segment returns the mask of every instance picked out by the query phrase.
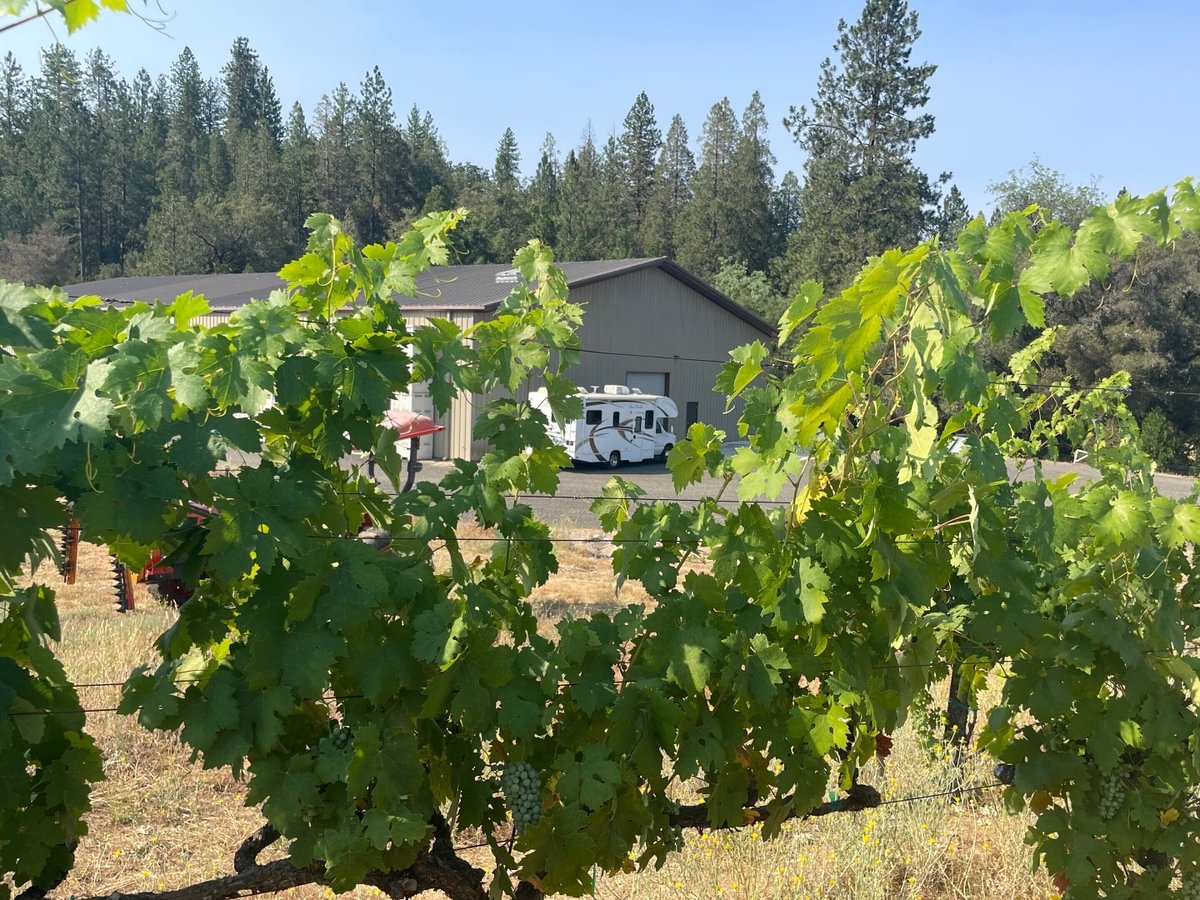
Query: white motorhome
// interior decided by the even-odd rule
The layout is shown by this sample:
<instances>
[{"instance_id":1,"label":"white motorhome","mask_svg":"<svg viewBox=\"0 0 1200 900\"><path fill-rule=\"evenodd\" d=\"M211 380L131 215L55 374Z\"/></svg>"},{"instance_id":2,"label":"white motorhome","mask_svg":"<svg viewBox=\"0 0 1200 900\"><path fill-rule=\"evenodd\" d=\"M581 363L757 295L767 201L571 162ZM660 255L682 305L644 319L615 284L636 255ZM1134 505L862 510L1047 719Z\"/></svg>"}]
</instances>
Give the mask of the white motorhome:
<instances>
[{"instance_id":1,"label":"white motorhome","mask_svg":"<svg viewBox=\"0 0 1200 900\"><path fill-rule=\"evenodd\" d=\"M637 462L664 457L677 442L669 421L678 415L677 405L668 397L643 393L624 385L606 385L578 391L584 408L582 418L563 423L554 421L545 390L540 388L530 394L530 402L544 413L548 420L548 433L554 441L565 448L569 456L576 461L605 463L613 469L623 462Z\"/></svg>"}]
</instances>

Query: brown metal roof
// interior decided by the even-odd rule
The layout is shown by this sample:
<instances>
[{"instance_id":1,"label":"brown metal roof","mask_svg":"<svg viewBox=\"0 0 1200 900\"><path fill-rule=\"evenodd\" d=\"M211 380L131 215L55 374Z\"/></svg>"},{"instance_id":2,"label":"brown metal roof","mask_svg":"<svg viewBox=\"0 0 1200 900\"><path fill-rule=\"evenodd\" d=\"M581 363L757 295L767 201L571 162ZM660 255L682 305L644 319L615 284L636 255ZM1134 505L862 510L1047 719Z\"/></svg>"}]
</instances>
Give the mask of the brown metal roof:
<instances>
[{"instance_id":1,"label":"brown metal roof","mask_svg":"<svg viewBox=\"0 0 1200 900\"><path fill-rule=\"evenodd\" d=\"M69 285L64 288L71 297L95 295L112 302L157 301L167 303L186 291L203 294L214 311L228 312L285 287L283 280L271 273L124 277ZM512 290L512 282L497 281L497 276L511 269L509 265L483 264L479 265L440 266L426 272L417 280L417 297L399 297L403 308L430 312L460 310L488 311L495 308ZM667 258L651 258L567 262L558 264L567 277L569 287L575 288L646 268L659 268L770 337L776 332L773 326Z\"/></svg>"}]
</instances>

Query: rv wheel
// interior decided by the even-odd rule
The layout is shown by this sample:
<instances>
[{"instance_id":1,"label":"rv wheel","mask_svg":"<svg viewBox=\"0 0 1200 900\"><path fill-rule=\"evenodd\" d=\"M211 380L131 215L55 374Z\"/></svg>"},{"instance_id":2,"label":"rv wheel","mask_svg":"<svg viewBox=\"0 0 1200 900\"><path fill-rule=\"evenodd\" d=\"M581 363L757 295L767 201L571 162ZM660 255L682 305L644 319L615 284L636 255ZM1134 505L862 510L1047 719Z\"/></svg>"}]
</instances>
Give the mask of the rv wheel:
<instances>
[{"instance_id":1,"label":"rv wheel","mask_svg":"<svg viewBox=\"0 0 1200 900\"><path fill-rule=\"evenodd\" d=\"M620 465L621 459L619 452L613 450L609 455L607 461L608 467L614 469Z\"/></svg>"},{"instance_id":2,"label":"rv wheel","mask_svg":"<svg viewBox=\"0 0 1200 900\"><path fill-rule=\"evenodd\" d=\"M673 444L668 443L664 447L660 458L665 462L673 448Z\"/></svg>"}]
</instances>

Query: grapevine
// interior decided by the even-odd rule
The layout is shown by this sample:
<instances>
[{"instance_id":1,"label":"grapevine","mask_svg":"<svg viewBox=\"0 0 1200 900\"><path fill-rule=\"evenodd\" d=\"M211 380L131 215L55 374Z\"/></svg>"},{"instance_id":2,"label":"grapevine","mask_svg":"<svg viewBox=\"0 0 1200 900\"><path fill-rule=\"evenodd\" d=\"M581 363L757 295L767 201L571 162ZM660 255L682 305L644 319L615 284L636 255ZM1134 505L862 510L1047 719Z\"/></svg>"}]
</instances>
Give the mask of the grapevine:
<instances>
[{"instance_id":1,"label":"grapevine","mask_svg":"<svg viewBox=\"0 0 1200 900\"><path fill-rule=\"evenodd\" d=\"M398 243L358 249L332 217L313 216L308 253L282 270L287 292L249 305L222 326L191 327L209 308L197 296L122 310L48 291L0 285L0 494L6 503L0 689L0 718L0 768L21 783L0 795L0 834L22 834L21 843L0 844L0 865L14 883L51 891L69 869L100 762L81 717L48 715L80 702L51 650L60 629L48 586L16 587L21 569L54 559L67 502L83 530L135 566L155 547L180 561L193 595L156 646L161 657L131 673L120 707L146 727L177 733L206 765L236 772L269 823L252 847L287 838L289 875L342 889L387 883L398 897L437 887L457 898L590 892L595 873L659 865L689 827L738 827L756 818L769 839L790 819L879 803L855 775L954 666L970 674L972 698L993 666L1006 673L977 742L1002 768L1008 807L1032 810L1029 841L1038 860L1077 896L1169 893L1173 876L1200 865L1190 806L1198 784L1200 662L1186 650L1200 639L1200 585L1190 559L1200 531L1195 495L1178 502L1157 496L1116 376L1093 389L1034 385L1051 330L996 374L984 371L977 348L984 328L998 338L1044 322L1044 303L1106 273L1107 259L1200 227L1200 200L1186 181L1172 197L1121 198L1071 232L1051 223L1035 232L1021 216L968 226L953 248L933 242L883 254L840 296L806 284L782 321L782 339L798 334L792 367L766 367L772 349L760 344L734 350L717 383L741 410L742 447L727 459L724 434L699 422L670 454L679 488L714 474L727 489L693 505L641 498L635 485L613 478L594 508L614 540L617 581L638 580L655 602L540 629L527 598L557 567L547 526L532 519L524 495L553 492L566 455L547 440L543 416L521 399L536 373L562 416L578 412L565 372L578 353L579 316L548 249L534 242L515 257L520 280L493 319L465 328L444 320L410 329L392 293L446 255L444 237L458 213L429 215ZM377 424L393 393L420 379L443 409L456 391L491 397L475 433L492 447L479 461L458 461L443 481L390 495L339 463L350 447L373 448L380 475L398 487L402 463ZM1036 460L1061 442L1086 449L1099 475L1083 486L1043 477ZM455 830L483 834L494 857L490 880L452 852ZM457 528L469 520L496 536L490 553L464 553ZM383 553L355 536L366 516L393 538ZM683 783L701 786L704 803L678 808L670 799ZM256 455L259 465L221 471L228 450ZM497 795L489 760L512 752ZM1010 479L1006 465L1027 459L1028 478ZM826 799L831 777L845 796Z\"/></svg>"}]
</instances>

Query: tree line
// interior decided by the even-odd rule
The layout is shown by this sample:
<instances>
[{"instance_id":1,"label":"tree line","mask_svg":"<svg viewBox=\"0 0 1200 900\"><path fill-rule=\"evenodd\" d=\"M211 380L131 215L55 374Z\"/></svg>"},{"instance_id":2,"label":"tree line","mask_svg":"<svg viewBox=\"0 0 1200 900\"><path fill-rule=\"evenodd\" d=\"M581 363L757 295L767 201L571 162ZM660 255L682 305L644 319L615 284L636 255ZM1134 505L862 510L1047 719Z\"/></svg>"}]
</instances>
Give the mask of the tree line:
<instances>
[{"instance_id":1,"label":"tree line","mask_svg":"<svg viewBox=\"0 0 1200 900\"><path fill-rule=\"evenodd\" d=\"M375 66L355 90L341 82L308 115L298 102L286 113L268 69L246 38L237 38L217 77L207 77L190 49L184 49L166 74L121 78L115 61L97 49L81 59L62 45L43 51L38 72L25 73L11 53L0 64L0 277L34 283L69 283L115 276L275 270L304 247L304 220L314 209L332 212L363 242L387 241L429 211L464 206L473 212L454 236L453 259L459 263L504 262L531 237L541 238L564 260L668 256L772 322L801 283L814 279L833 291L847 284L867 258L890 247L912 245L936 233L951 240L972 215L948 172L930 176L913 162L917 145L934 132L935 120L925 110L936 65L911 61L920 32L917 13L901 0L868 0L855 23L840 22L833 54L822 63L811 103L790 109L783 122L806 153L803 172L777 175L767 135L768 114L757 91L739 113L727 97L714 104L695 136L678 113L664 127L647 93L636 96L619 130L603 140L589 130L563 154L553 134L547 134L528 177L522 177L522 154L511 128L500 136L492 168L451 160L431 114L414 106L400 117L393 91ZM1057 371L1090 383L1123 365L1134 375L1133 409L1162 433L1160 458L1181 464L1200 434L1191 387L1200 345L1194 302L1200 251L1187 239L1122 271L1047 315L1068 332L1050 361ZM1073 185L1036 160L990 185L993 218L1035 203L1072 226L1104 198L1095 184ZM1029 334L998 343L992 354L998 370Z\"/></svg>"},{"instance_id":2,"label":"tree line","mask_svg":"<svg viewBox=\"0 0 1200 900\"><path fill-rule=\"evenodd\" d=\"M874 121L914 121L898 135L878 135L858 114L815 100L813 114L794 112L788 124L811 155L805 190L794 171L775 177L766 110L757 91L740 111L725 97L713 105L696 136L678 114L663 124L646 92L636 96L619 131L603 139L589 131L563 154L548 133L527 179L521 176L522 153L510 128L499 139L493 168L451 161L431 114L414 107L401 119L392 89L375 66L356 89L340 82L308 115L298 102L286 112L267 67L246 38L237 38L217 77L207 77L193 52L185 47L167 73L155 77L142 68L130 81L118 75L119 63L97 49L81 59L62 45L43 51L38 71L26 73L9 53L0 68L0 274L26 281L68 282L131 274L273 270L302 249L304 219L316 208L336 214L364 243L385 240L431 209L466 206L473 214L455 240L458 262L504 262L530 237L542 238L563 260L669 255L700 276L712 278L724 267L745 274L761 273L774 301L770 316L793 285L813 276L830 283L847 279L878 246L911 243L937 230L944 220L940 181L932 183L910 162L916 139L933 131L932 117L911 112L925 104L933 65L913 66L875 51L913 43L917 17L896 0L868 3L869 25L841 26L841 65L826 61L820 91L848 91L877 108ZM895 221L877 222L830 256L826 235L841 232L856 196L902 180L905 210ZM846 154L859 154L862 179L847 194L827 191ZM889 81L900 89L872 100L878 84Z\"/></svg>"}]
</instances>

